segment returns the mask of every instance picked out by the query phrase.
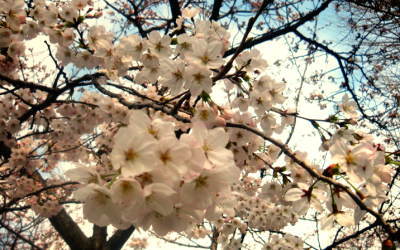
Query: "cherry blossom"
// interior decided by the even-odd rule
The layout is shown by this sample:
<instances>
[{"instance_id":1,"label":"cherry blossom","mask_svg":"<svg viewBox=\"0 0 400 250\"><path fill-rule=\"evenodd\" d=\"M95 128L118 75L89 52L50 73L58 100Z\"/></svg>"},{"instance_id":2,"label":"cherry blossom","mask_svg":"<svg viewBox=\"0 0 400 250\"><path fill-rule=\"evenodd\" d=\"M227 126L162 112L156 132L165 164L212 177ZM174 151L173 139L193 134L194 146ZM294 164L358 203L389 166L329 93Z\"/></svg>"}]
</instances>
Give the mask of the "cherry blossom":
<instances>
[{"instance_id":1,"label":"cherry blossom","mask_svg":"<svg viewBox=\"0 0 400 250\"><path fill-rule=\"evenodd\" d=\"M70 207L82 207L83 219L95 225L94 230L111 225L118 229L117 233L133 229L152 231L160 237L175 232L194 238L210 235L213 249L236 249L247 246L243 239L249 234L269 232L269 239L262 243L264 249L303 249L303 240L287 233L286 227L312 215L324 231L340 226L349 231L369 220L362 220L367 216L389 236L395 235L393 221L385 211L396 171L398 151L391 152L368 133L357 131L368 121L373 122L376 117L363 113L363 121L356 122L360 108L354 96L352 101L346 93L332 115L322 119L309 118L301 113L302 103L298 97L295 106L287 94L294 89L285 79L278 80L271 71L264 55L250 44L261 37L248 37L248 31L236 48L227 28L216 21L221 17L205 18L199 9L188 7L173 16L166 26L152 26L160 13L151 8L145 9L152 21L127 4L114 10L123 15L110 17L115 21L129 16L127 26L134 25L138 34L127 28L116 33L113 27L98 24L104 9L87 0L76 0L49 3L43 0L29 2L0 0L0 85L2 93L0 97L0 172L4 178L0 183L5 206L0 208L8 216L20 210L32 209L33 214L50 218L50 224L62 217ZM298 119L311 123L314 134L321 138L321 150L326 155L313 157L307 148L320 145L301 145L295 148L291 140ZM35 50L28 43L44 38L51 66L47 62L32 62L27 59ZM356 65L348 57L345 70ZM248 23L250 31L256 20L258 15ZM316 42L316 50L326 48ZM322 102L324 97L312 94ZM260 7L256 2L252 8Z\"/></svg>"}]
</instances>

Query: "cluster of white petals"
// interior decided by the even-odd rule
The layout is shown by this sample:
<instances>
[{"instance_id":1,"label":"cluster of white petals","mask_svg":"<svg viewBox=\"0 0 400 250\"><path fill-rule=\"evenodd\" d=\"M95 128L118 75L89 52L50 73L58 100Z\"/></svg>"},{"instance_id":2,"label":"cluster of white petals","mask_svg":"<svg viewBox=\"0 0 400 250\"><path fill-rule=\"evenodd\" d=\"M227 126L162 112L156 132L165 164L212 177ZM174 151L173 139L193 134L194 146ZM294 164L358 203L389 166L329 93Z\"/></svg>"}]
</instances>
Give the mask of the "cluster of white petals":
<instances>
[{"instance_id":1,"label":"cluster of white petals","mask_svg":"<svg viewBox=\"0 0 400 250\"><path fill-rule=\"evenodd\" d=\"M277 236L278 235L273 235L268 243L263 246L263 250L274 250L287 249L298 250L303 249L303 241L298 237L294 236L290 234L286 234L281 237Z\"/></svg>"},{"instance_id":2,"label":"cluster of white petals","mask_svg":"<svg viewBox=\"0 0 400 250\"><path fill-rule=\"evenodd\" d=\"M83 213L88 220L100 226L112 224L119 228L124 228L134 225L147 229L151 226L158 234L163 235L171 231L184 231L190 226L199 222L204 218L217 218L223 214L223 205L221 197L231 194L231 186L239 179L239 170L235 164L232 152L226 149L229 137L226 131L222 128L207 129L201 122L194 123L190 133L182 135L178 140L175 135L173 123L157 118L152 119L144 112L139 110L130 112L128 125L120 128L114 137L113 149L110 158L113 170L106 176L101 176L90 168L81 167L68 171L67 175L73 180L80 181L84 185L74 192L75 198L83 202Z\"/></svg>"},{"instance_id":3,"label":"cluster of white petals","mask_svg":"<svg viewBox=\"0 0 400 250\"><path fill-rule=\"evenodd\" d=\"M263 231L279 231L289 224L293 225L298 221L298 216L292 206L275 204L266 199L253 198L251 199L242 199L237 207L237 214L247 222L249 227Z\"/></svg>"},{"instance_id":4,"label":"cluster of white petals","mask_svg":"<svg viewBox=\"0 0 400 250\"><path fill-rule=\"evenodd\" d=\"M343 185L352 190L365 205L375 210L385 199L389 182L393 174L393 169L389 166L385 164L385 158L383 149L381 145L373 143L370 136L365 135L349 130L337 130L337 132L326 145L328 145L332 163L321 172L325 176L333 178ZM290 201L295 208L298 214L305 214L311 207L321 213L321 228L327 230L336 223L342 226L346 227L354 225L360 222L360 221L367 212L358 206L345 190L337 187L333 187L329 188L328 185L311 179L303 169L293 162L288 164L291 168L293 173L294 168L298 169L298 176L293 178L297 180L296 186L286 191L285 198L286 201ZM304 154L299 158L305 158Z\"/></svg>"},{"instance_id":5,"label":"cluster of white petals","mask_svg":"<svg viewBox=\"0 0 400 250\"><path fill-rule=\"evenodd\" d=\"M133 34L115 39L114 34L101 25L88 26L85 20L101 14L88 14L93 1L83 0L62 1L58 4L42 0L32 1L32 10L27 16L24 0L0 0L0 13L6 24L0 27L0 73L16 79L17 70L27 50L25 42L43 34L48 41L49 51L56 49L51 56L60 68L70 65L88 72L96 72L101 78L92 77L90 84L81 80L82 93L75 95L68 81L52 88L38 84L23 88L18 86L13 90L4 82L5 94L0 95L0 141L4 147L12 149L3 169L13 169L26 175L14 176L7 181L9 197L16 200L25 198L45 185L32 177L34 172L50 172L62 161L75 163L79 166L66 172L69 179L80 183L74 193L74 198L82 203L84 218L99 226L112 225L123 230L132 225L164 235L170 232L185 232L189 237L202 238L211 232L200 224L205 220L211 223L224 249L238 249L243 245L236 233L246 234L246 230L267 231L282 231L286 226L296 224L300 216L306 216L310 210L317 213L322 229L328 229L338 224L347 228L359 223L366 213L354 200L354 196L369 209L377 210L386 199L394 171L386 162L384 149L369 136L353 131L347 127L337 128L328 140L323 136L322 149L328 152L329 166L312 164L306 152L293 151L283 143L278 148L279 140L268 140L284 133L295 121L297 114L286 107L285 86L264 73L268 65L257 49L245 50L235 57L227 72L223 72L230 57L224 56L230 45L230 33L215 21L193 19L200 10L187 8L177 20L178 26L173 32L183 29L172 36L154 30L145 37ZM28 198L26 202L38 214L49 218L61 210L58 200L71 194L53 191L48 196ZM263 249L302 249L304 243L294 235L272 236ZM352 122L344 125L352 125L357 117L357 104L344 94L339 110ZM213 101L213 94L221 94L221 86L228 99L223 105ZM23 130L34 132L32 138L24 139ZM85 90L88 85L94 86L102 93ZM326 184L322 177L330 179L341 185ZM58 95L64 85L71 93ZM29 111L35 113L25 120L21 119ZM133 246L138 248L146 243L139 240ZM54 103L45 104L55 96ZM29 129L26 121L31 122Z\"/></svg>"}]
</instances>

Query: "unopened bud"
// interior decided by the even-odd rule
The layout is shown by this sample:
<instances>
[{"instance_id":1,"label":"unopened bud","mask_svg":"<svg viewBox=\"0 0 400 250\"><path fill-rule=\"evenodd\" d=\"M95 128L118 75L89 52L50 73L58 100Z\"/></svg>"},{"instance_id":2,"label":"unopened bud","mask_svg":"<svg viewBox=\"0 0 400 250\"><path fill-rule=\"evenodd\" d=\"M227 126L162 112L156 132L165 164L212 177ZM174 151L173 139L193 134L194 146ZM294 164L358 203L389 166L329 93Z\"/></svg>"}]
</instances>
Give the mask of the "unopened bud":
<instances>
[{"instance_id":1,"label":"unopened bud","mask_svg":"<svg viewBox=\"0 0 400 250\"><path fill-rule=\"evenodd\" d=\"M357 121L354 119L349 119L348 123L352 125L357 125Z\"/></svg>"},{"instance_id":2,"label":"unopened bud","mask_svg":"<svg viewBox=\"0 0 400 250\"><path fill-rule=\"evenodd\" d=\"M396 248L396 247L393 242L392 240L388 239L387 239L383 241L382 244L382 250L395 250Z\"/></svg>"},{"instance_id":3,"label":"unopened bud","mask_svg":"<svg viewBox=\"0 0 400 250\"><path fill-rule=\"evenodd\" d=\"M214 126L212 127L225 127L226 125L226 121L223 117L219 116L217 117L216 118L212 125Z\"/></svg>"}]
</instances>

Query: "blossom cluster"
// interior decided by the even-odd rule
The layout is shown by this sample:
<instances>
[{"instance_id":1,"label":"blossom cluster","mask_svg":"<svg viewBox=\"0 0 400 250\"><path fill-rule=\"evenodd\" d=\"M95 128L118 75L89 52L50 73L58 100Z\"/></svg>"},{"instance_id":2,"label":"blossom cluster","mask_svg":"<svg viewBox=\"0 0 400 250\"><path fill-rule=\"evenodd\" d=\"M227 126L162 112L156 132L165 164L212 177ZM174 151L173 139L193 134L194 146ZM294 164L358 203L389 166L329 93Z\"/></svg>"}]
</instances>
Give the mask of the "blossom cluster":
<instances>
[{"instance_id":1,"label":"blossom cluster","mask_svg":"<svg viewBox=\"0 0 400 250\"><path fill-rule=\"evenodd\" d=\"M386 165L384 149L369 137L346 127L338 129L329 139L324 139L321 148L330 154L330 164L326 167L311 163L305 152L287 150L282 158L283 148L268 143L263 139L281 134L293 123L297 113L286 108L285 85L263 73L268 65L257 49L241 52L233 61L233 67L221 78L227 60L224 56L229 46L230 33L217 23L206 20L192 19L199 11L186 9L178 20L178 26L173 36L153 31L143 38L135 34L120 37L116 42L114 35L101 25L88 26L85 21L99 14L91 14L91 1L85 0L66 1L58 4L35 0L30 14L25 13L23 0L0 0L0 16L6 20L7 25L0 25L0 72L13 78L25 52L25 42L43 34L56 49L53 59L63 66L71 65L89 72L96 71L105 76L90 83L100 88L102 94L84 89L78 98L74 94L57 96L58 100L34 114L29 127L19 119L30 110L42 107L59 88L56 83L48 93L17 87L13 92L4 81L5 94L0 96L0 142L12 149L7 164L3 168L10 172L8 197L20 200L43 187L45 182L33 176L35 172L52 172L60 161L74 162L78 167L65 173L70 179L81 183L74 193L74 198L83 203L83 213L86 219L99 226L113 225L124 230L132 225L146 229L150 228L159 235L184 231L189 237L200 238L210 232L199 225L205 219L214 223L219 242L227 249L239 248L243 243L234 237L237 232L244 234L248 229L262 231L281 231L289 224L293 225L311 209L318 211L322 228L327 229L338 223L342 226L351 226L359 222L365 214L349 195L349 189L369 208L377 209L385 199L393 173L392 169ZM49 218L61 210L58 200L66 195L48 192L25 200L36 213ZM303 242L296 237L286 234L281 237L273 236L264 249L301 249ZM357 118L356 105L345 94L338 110L353 119ZM221 87L227 95L227 103L217 105L212 96ZM328 184L311 175L310 171L335 181L342 186ZM131 243L139 249L146 243L139 240ZM127 111L140 102L142 110Z\"/></svg>"},{"instance_id":2,"label":"blossom cluster","mask_svg":"<svg viewBox=\"0 0 400 250\"><path fill-rule=\"evenodd\" d=\"M349 129L341 129L333 136L329 142L329 151L332 158L332 163L322 171L322 175L335 179L344 186L350 188L360 199L366 206L375 209L386 199L386 194L389 186L387 185L390 181L393 174L393 169L385 163L384 151L381 145L372 143L372 137ZM312 207L323 214L328 211L326 215L321 217L321 224L322 228L327 230L333 226L335 222L343 226L350 226L359 223L367 211L360 208L343 188L337 187L333 187L329 188L327 184L316 181L309 177L300 179L294 187L288 190L285 195L285 199L293 204L299 214L305 214L311 206ZM293 168L302 169L298 164L292 162L288 167Z\"/></svg>"},{"instance_id":3,"label":"blossom cluster","mask_svg":"<svg viewBox=\"0 0 400 250\"><path fill-rule=\"evenodd\" d=\"M133 224L146 229L152 226L153 230L159 234L163 235L171 231L182 231L194 224L198 223L205 217L210 219L219 217L224 211L224 202L229 199L231 185L239 179L239 170L235 164L232 152L226 149L229 137L223 128L208 129L201 123L194 123L190 133L183 135L177 140L174 130L174 124L156 117L150 118L144 111L131 111L128 125L120 128L114 138L114 143L110 158L112 169L107 175L101 175L88 167L81 167L68 171L67 175L73 180L81 181L85 184L73 193L76 198L84 203L83 208L84 216L90 221L101 226L112 224L119 228L126 228Z\"/></svg>"},{"instance_id":4,"label":"blossom cluster","mask_svg":"<svg viewBox=\"0 0 400 250\"><path fill-rule=\"evenodd\" d=\"M236 192L237 205L235 206L236 216L247 222L248 226L251 228L263 231L279 231L289 224L293 225L298 221L298 216L294 209L284 201L283 196L284 190L282 189L280 184L273 182L268 182L261 187L259 186L254 189L254 194L239 188L244 186L243 184L239 185L235 185L234 189ZM277 199L273 198L277 197Z\"/></svg>"},{"instance_id":5,"label":"blossom cluster","mask_svg":"<svg viewBox=\"0 0 400 250\"><path fill-rule=\"evenodd\" d=\"M273 235L268 243L263 246L263 250L270 250L289 249L298 250L303 249L303 244L302 240L298 237L294 236L290 234L286 234L281 237L277 235Z\"/></svg>"}]
</instances>

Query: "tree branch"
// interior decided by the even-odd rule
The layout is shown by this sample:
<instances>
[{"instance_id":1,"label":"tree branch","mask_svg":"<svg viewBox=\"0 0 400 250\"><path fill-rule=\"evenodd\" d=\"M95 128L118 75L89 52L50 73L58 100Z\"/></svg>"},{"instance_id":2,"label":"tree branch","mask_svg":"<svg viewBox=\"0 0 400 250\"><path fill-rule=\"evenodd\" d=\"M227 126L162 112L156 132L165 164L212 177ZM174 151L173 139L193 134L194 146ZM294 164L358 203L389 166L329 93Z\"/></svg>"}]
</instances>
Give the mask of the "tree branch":
<instances>
[{"instance_id":1,"label":"tree branch","mask_svg":"<svg viewBox=\"0 0 400 250\"><path fill-rule=\"evenodd\" d=\"M211 236L211 241L210 250L217 250L218 246L218 241L219 233L216 227L213 228L212 238Z\"/></svg>"},{"instance_id":2,"label":"tree branch","mask_svg":"<svg viewBox=\"0 0 400 250\"><path fill-rule=\"evenodd\" d=\"M106 249L114 250L121 249L126 242L130 237L133 232L134 232L135 228L136 227L132 226L127 229L123 230L117 230L106 243Z\"/></svg>"},{"instance_id":3,"label":"tree branch","mask_svg":"<svg viewBox=\"0 0 400 250\"><path fill-rule=\"evenodd\" d=\"M377 222L374 222L374 223L350 235L340 239L334 242L329 246L324 249L325 250L331 250L341 244L347 241L357 237L363 233L374 228L375 227L379 225Z\"/></svg>"},{"instance_id":4,"label":"tree branch","mask_svg":"<svg viewBox=\"0 0 400 250\"><path fill-rule=\"evenodd\" d=\"M362 107L360 102L354 90L351 88L349 80L342 61L348 62L348 59L340 55L326 46L322 44L321 44L314 40L306 37L298 31L296 29L292 32L302 40L307 42L323 50L327 53L331 55L336 59L343 77L344 79L344 85L352 97L356 104L363 117L371 122L376 124L379 128L386 129L386 125L382 124L379 120L373 118L365 113L364 108ZM361 67L357 65L360 69Z\"/></svg>"},{"instance_id":5,"label":"tree branch","mask_svg":"<svg viewBox=\"0 0 400 250\"><path fill-rule=\"evenodd\" d=\"M0 75L0 80L3 81L4 81L14 86L14 87L21 88L29 89L32 91L40 90L46 92L50 93L54 91L54 89L41 85L29 82L18 80L12 79L8 77L1 74Z\"/></svg>"},{"instance_id":6,"label":"tree branch","mask_svg":"<svg viewBox=\"0 0 400 250\"><path fill-rule=\"evenodd\" d=\"M105 247L107 235L107 227L100 227L94 224L93 225L93 232L92 237L89 238L89 240L91 244L91 248L96 249L104 249Z\"/></svg>"},{"instance_id":7,"label":"tree branch","mask_svg":"<svg viewBox=\"0 0 400 250\"><path fill-rule=\"evenodd\" d=\"M251 48L252 47L256 45L266 41L271 40L279 36L286 34L295 30L299 27L307 22L312 20L317 16L324 10L326 9L333 0L327 0L321 4L321 6L314 10L310 12L301 18L295 23L291 25L287 25L280 29L271 31L264 34L257 38L255 38L251 40L246 41L243 47L243 49ZM225 52L224 57L230 56L230 55L234 54L237 49L238 48L233 48Z\"/></svg>"},{"instance_id":8,"label":"tree branch","mask_svg":"<svg viewBox=\"0 0 400 250\"><path fill-rule=\"evenodd\" d=\"M88 238L84 234L79 227L67 213L63 208L58 214L50 218L49 219L52 225L68 245L72 249L89 249L90 243Z\"/></svg>"},{"instance_id":9,"label":"tree branch","mask_svg":"<svg viewBox=\"0 0 400 250\"><path fill-rule=\"evenodd\" d=\"M328 184L330 184L343 190L349 195L352 199L361 209L366 211L370 214L376 218L377 223L384 228L385 231L391 236L397 235L399 233L394 231L391 227L379 213L368 207L365 204L356 194L351 191L349 187L338 182L317 172L311 167L307 165L304 161L298 158L295 154L291 152L289 148L276 140L263 134L263 133L257 130L242 124L231 123L227 123L226 127L238 128L246 130L251 132L256 135L273 144L279 148L289 157L296 163L309 173L309 175Z\"/></svg>"},{"instance_id":10,"label":"tree branch","mask_svg":"<svg viewBox=\"0 0 400 250\"><path fill-rule=\"evenodd\" d=\"M236 49L233 55L230 59L221 70L212 80L216 81L223 78L228 71L232 68L233 62L240 53L245 49L245 45L247 40L247 38L255 23L257 19L261 14L267 6L267 5L272 3L274 1L272 0L264 0L262 4L254 17L250 18L244 34L240 44Z\"/></svg>"},{"instance_id":11,"label":"tree branch","mask_svg":"<svg viewBox=\"0 0 400 250\"><path fill-rule=\"evenodd\" d=\"M7 226L7 225L1 222L1 219L0 221L0 225L10 232L14 234L16 237L17 238L23 241L28 244L32 247L32 249L42 250L44 248L41 248L37 246L30 240L26 238L19 233L15 231L11 228Z\"/></svg>"},{"instance_id":12,"label":"tree branch","mask_svg":"<svg viewBox=\"0 0 400 250\"><path fill-rule=\"evenodd\" d=\"M224 1L220 0L214 0L214 2L211 16L210 17L210 21L217 21L219 18L219 12L222 6L222 2Z\"/></svg>"},{"instance_id":13,"label":"tree branch","mask_svg":"<svg viewBox=\"0 0 400 250\"><path fill-rule=\"evenodd\" d=\"M176 26L176 19L180 16L182 15L181 10L181 8L178 1L176 0L169 0L171 12L172 14L172 21Z\"/></svg>"}]
</instances>

